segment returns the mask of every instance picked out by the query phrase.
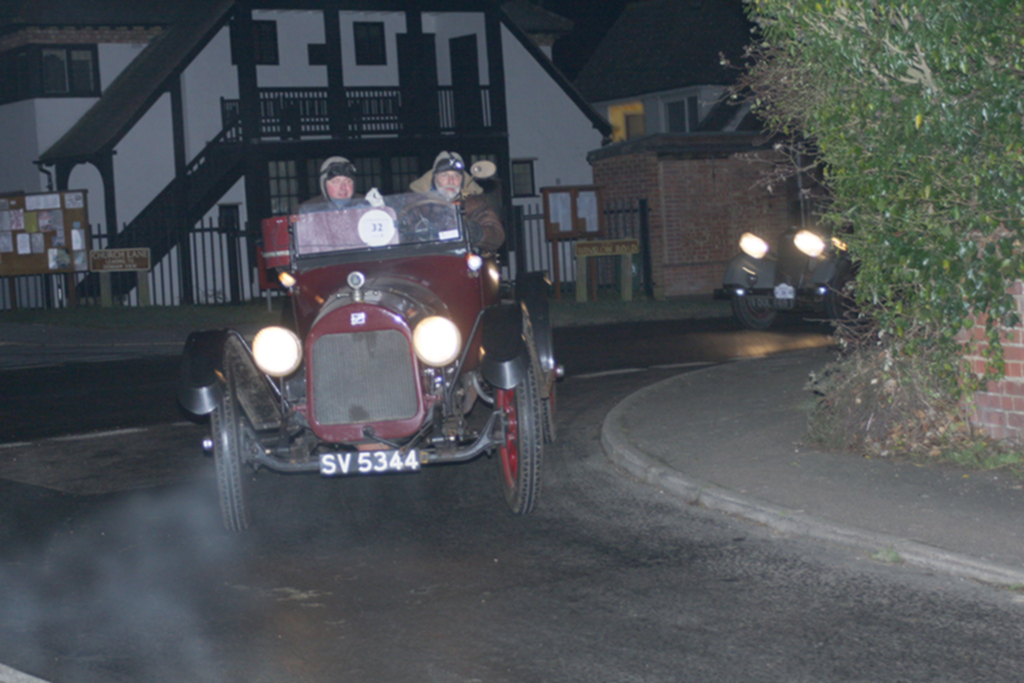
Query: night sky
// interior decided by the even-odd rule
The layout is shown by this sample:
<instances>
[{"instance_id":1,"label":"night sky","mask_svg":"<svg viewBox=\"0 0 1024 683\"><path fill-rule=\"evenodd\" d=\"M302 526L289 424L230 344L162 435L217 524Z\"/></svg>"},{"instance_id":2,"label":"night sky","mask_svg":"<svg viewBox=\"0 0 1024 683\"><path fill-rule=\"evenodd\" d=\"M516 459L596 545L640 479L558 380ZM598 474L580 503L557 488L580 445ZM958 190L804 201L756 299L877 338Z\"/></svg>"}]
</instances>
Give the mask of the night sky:
<instances>
[{"instance_id":1,"label":"night sky","mask_svg":"<svg viewBox=\"0 0 1024 683\"><path fill-rule=\"evenodd\" d=\"M573 32L557 41L553 49L553 61L570 79L574 79L585 64L591 54L625 7L632 0L539 0L539 4L549 11L572 20L575 24Z\"/></svg>"}]
</instances>

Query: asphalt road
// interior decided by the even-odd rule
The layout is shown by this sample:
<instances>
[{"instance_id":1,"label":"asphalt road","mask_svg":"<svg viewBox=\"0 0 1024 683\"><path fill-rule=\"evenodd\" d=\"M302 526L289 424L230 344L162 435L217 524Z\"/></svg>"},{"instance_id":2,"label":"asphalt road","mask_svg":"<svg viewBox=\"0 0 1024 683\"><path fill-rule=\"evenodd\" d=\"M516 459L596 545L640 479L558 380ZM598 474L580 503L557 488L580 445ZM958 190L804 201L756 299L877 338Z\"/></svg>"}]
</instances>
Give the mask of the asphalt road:
<instances>
[{"instance_id":1,"label":"asphalt road","mask_svg":"<svg viewBox=\"0 0 1024 683\"><path fill-rule=\"evenodd\" d=\"M37 485L0 480L0 663L56 683L198 681L488 681L1017 681L1024 651L1024 603L1017 594L871 561L844 549L773 536L763 528L702 511L626 477L605 460L598 437L602 418L618 401L640 388L681 370L677 367L608 374L615 368L582 364L559 386L559 440L546 451L544 492L537 512L525 518L512 517L503 504L494 460L426 470L419 475L337 480L273 475L258 477L256 525L250 534L228 535L221 528L210 462L197 455L192 439L204 430L196 424L166 425L97 437L45 441L51 482ZM580 336L589 345L615 345L620 338L612 332ZM667 353L654 366L697 362ZM162 459L160 476L144 464ZM661 346L677 343L669 331ZM62 491L74 480L79 493Z\"/></svg>"}]
</instances>

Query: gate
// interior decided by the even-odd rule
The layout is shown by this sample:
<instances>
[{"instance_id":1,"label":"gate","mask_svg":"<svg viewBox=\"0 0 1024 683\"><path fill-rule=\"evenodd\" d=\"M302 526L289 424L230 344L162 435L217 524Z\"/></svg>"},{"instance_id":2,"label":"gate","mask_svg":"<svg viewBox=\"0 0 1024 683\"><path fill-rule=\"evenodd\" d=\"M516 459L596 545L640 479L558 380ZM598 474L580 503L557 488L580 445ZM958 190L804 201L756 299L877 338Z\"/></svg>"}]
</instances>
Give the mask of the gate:
<instances>
[{"instance_id":1,"label":"gate","mask_svg":"<svg viewBox=\"0 0 1024 683\"><path fill-rule=\"evenodd\" d=\"M210 220L196 225L148 274L153 305L173 306L184 304L238 304L265 297L283 295L279 290L260 291L255 248L262 236L254 231L218 226ZM513 282L518 272L545 271L553 274L553 245L546 238L542 205L538 203L513 206L514 224L508 234L508 258L502 273L503 279ZM609 200L604 210L608 239L634 238L639 240L640 254L634 261L634 285L649 297L653 297L651 277L647 203L645 199ZM62 308L68 306L67 278L60 274L23 276L0 278L0 311L21 308ZM576 282L575 240L557 241L561 286L568 290ZM618 257L598 257L590 260L595 261L595 280L599 289L612 290L619 286ZM97 278L87 279L87 272L73 275L77 288L78 306L99 306L100 298ZM93 250L106 248L109 239L102 225L91 228ZM116 303L125 306L139 306L137 287L127 286ZM129 278L128 284L135 283L135 273L112 273L113 277Z\"/></svg>"},{"instance_id":2,"label":"gate","mask_svg":"<svg viewBox=\"0 0 1024 683\"><path fill-rule=\"evenodd\" d=\"M257 234L232 227L219 227L211 220L197 225L148 272L152 305L173 306L184 304L234 304L248 302L269 294L260 290L256 257ZM0 310L12 310L18 308L62 308L68 305L67 279L65 274L0 277ZM88 273L77 273L73 275L79 306L100 306L100 294L97 278L87 278ZM103 225L91 226L92 249L105 249L110 239ZM129 292L117 298L117 304L124 306L139 306L138 289L130 285L122 289ZM111 273L112 278L130 278L129 285L135 282L136 273ZM268 296L279 296L279 292L272 290Z\"/></svg>"},{"instance_id":3,"label":"gate","mask_svg":"<svg viewBox=\"0 0 1024 683\"><path fill-rule=\"evenodd\" d=\"M509 245L510 252L515 251L510 261L508 277L514 279L516 272L545 271L553 275L554 248L557 250L561 286L565 288L576 283L575 240L564 240L553 243L549 242L546 237L542 205L539 203L513 207L515 243ZM647 199L623 199L608 201L603 210L608 239L634 238L640 242L640 254L634 260L634 286L653 299L653 291L651 275ZM596 282L599 289L617 290L620 281L617 272L619 257L598 257L594 259L596 271Z\"/></svg>"}]
</instances>

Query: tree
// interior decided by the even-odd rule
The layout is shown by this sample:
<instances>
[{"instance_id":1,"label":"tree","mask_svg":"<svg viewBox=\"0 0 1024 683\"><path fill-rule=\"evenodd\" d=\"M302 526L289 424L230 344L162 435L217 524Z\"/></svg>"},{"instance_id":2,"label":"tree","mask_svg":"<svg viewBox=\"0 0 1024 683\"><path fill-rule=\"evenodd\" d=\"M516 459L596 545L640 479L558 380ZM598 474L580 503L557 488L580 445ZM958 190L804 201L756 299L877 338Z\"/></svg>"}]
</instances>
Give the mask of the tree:
<instances>
[{"instance_id":1,"label":"tree","mask_svg":"<svg viewBox=\"0 0 1024 683\"><path fill-rule=\"evenodd\" d=\"M1024 0L752 0L748 10L764 36L745 81L755 94L757 107L773 129L813 139L833 200L822 220L855 228L848 247L860 263L856 297L872 311L884 342L900 353L928 357L949 392L967 392L1003 374L1001 336L1019 320L1008 286L1024 275ZM965 335L978 316L985 320L989 374L978 379L963 362Z\"/></svg>"}]
</instances>

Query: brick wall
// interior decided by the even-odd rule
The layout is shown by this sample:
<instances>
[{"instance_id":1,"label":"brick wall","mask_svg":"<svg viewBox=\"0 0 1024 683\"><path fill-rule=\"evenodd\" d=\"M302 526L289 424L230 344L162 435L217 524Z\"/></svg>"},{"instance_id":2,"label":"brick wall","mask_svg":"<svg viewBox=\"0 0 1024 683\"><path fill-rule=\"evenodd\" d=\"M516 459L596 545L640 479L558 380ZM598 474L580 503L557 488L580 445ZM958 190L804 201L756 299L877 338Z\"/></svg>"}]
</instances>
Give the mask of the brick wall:
<instances>
[{"instance_id":1,"label":"brick wall","mask_svg":"<svg viewBox=\"0 0 1024 683\"><path fill-rule=\"evenodd\" d=\"M594 184L601 187L604 201L647 199L649 212L648 219L652 256L652 278L657 299L665 295L659 289L664 279L662 262L653 256L663 250L664 233L660 208L660 195L658 181L658 161L656 153L638 153L597 161L592 164Z\"/></svg>"},{"instance_id":2,"label":"brick wall","mask_svg":"<svg viewBox=\"0 0 1024 683\"><path fill-rule=\"evenodd\" d=\"M0 52L30 44L64 44L62 45L116 43L145 44L161 32L161 28L131 27L90 27L86 28L64 27L29 27L0 38Z\"/></svg>"},{"instance_id":3,"label":"brick wall","mask_svg":"<svg viewBox=\"0 0 1024 683\"><path fill-rule=\"evenodd\" d=\"M652 266L656 297L709 293L721 285L726 265L738 252L738 239L743 232L753 232L775 244L780 234L790 226L789 208L791 188L784 186L771 193L761 182L770 152L750 153L719 158L661 158L651 150L593 161L594 184L601 186L605 199L648 199Z\"/></svg>"},{"instance_id":4,"label":"brick wall","mask_svg":"<svg viewBox=\"0 0 1024 683\"><path fill-rule=\"evenodd\" d=\"M1020 440L1024 439L1024 328L1018 327L1012 330L1002 343L1006 367L1006 378L1000 381L989 383L984 391L975 393L975 405L972 417L972 423L993 438ZM1024 285L1018 280L1010 290L1016 302L1018 314L1024 319ZM970 333L979 344L979 353L985 346L984 321L979 321ZM965 360L970 363L973 371L980 374L985 370L985 360L979 355L966 355Z\"/></svg>"}]
</instances>

